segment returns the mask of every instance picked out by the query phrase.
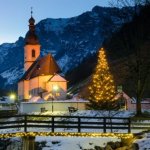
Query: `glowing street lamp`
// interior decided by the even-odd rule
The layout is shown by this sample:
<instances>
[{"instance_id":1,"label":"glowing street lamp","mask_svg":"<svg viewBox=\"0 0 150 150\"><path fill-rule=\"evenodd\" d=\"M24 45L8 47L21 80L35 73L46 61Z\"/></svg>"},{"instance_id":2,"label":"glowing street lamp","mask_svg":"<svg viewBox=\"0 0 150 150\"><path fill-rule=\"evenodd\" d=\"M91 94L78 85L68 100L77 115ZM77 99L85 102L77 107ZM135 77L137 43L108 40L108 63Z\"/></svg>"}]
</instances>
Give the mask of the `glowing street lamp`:
<instances>
[{"instance_id":1,"label":"glowing street lamp","mask_svg":"<svg viewBox=\"0 0 150 150\"><path fill-rule=\"evenodd\" d=\"M53 110L53 105L54 95L54 91L55 93L59 90L59 86L57 85L52 85L52 114L54 109Z\"/></svg>"},{"instance_id":2,"label":"glowing street lamp","mask_svg":"<svg viewBox=\"0 0 150 150\"><path fill-rule=\"evenodd\" d=\"M15 100L16 99L16 95L14 94L10 94L10 96L9 96L11 100Z\"/></svg>"},{"instance_id":3,"label":"glowing street lamp","mask_svg":"<svg viewBox=\"0 0 150 150\"><path fill-rule=\"evenodd\" d=\"M9 95L9 99L11 100L11 103L15 103L16 97L16 95L12 93ZM14 107L10 108L13 109L13 108ZM12 106L11 104L10 106Z\"/></svg>"},{"instance_id":4,"label":"glowing street lamp","mask_svg":"<svg viewBox=\"0 0 150 150\"><path fill-rule=\"evenodd\" d=\"M53 85L53 89L52 90L56 92L57 92L59 88L58 85Z\"/></svg>"}]
</instances>

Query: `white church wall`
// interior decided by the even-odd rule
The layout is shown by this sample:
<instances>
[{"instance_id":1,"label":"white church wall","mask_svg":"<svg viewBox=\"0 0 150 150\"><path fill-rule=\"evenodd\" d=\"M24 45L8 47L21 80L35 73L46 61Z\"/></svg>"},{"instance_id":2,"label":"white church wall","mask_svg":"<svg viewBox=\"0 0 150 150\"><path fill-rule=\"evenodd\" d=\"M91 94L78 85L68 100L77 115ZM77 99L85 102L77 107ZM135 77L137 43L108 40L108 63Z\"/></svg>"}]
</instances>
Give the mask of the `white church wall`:
<instances>
[{"instance_id":1,"label":"white church wall","mask_svg":"<svg viewBox=\"0 0 150 150\"><path fill-rule=\"evenodd\" d=\"M32 91L31 93L29 94L34 95L35 95L35 92L33 91L31 90L36 89L37 89L39 85L39 81L38 77L36 77L31 79L30 78L29 87L29 91Z\"/></svg>"},{"instance_id":2,"label":"white church wall","mask_svg":"<svg viewBox=\"0 0 150 150\"><path fill-rule=\"evenodd\" d=\"M57 85L59 87L61 87L59 88L66 92L67 90L67 83L66 79L65 79L58 74L56 74L56 76L55 74L47 84L47 89L50 89L47 91L51 91L52 90L54 85Z\"/></svg>"},{"instance_id":3,"label":"white church wall","mask_svg":"<svg viewBox=\"0 0 150 150\"><path fill-rule=\"evenodd\" d=\"M23 89L24 93L24 99L27 99L25 100L29 99L29 91L28 93L29 89L29 80L24 80L24 85Z\"/></svg>"},{"instance_id":4,"label":"white church wall","mask_svg":"<svg viewBox=\"0 0 150 150\"><path fill-rule=\"evenodd\" d=\"M47 82L46 85L46 90L57 99L61 100L62 99L66 99L67 87L67 81L59 75L55 75L52 79L52 81ZM56 91L53 89L56 85L58 88L58 90Z\"/></svg>"},{"instance_id":5,"label":"white church wall","mask_svg":"<svg viewBox=\"0 0 150 150\"><path fill-rule=\"evenodd\" d=\"M58 89L62 89L65 93L67 90L67 82L62 81L64 82L58 81L60 82L56 81L51 81L53 82L49 81L46 85L46 89L49 91L52 91L54 86L56 85L60 88Z\"/></svg>"},{"instance_id":6,"label":"white church wall","mask_svg":"<svg viewBox=\"0 0 150 150\"><path fill-rule=\"evenodd\" d=\"M24 62L25 60L24 67L24 68L26 72L29 68L38 57L39 57L40 53L40 45L36 44L38 45L25 45L24 50ZM32 57L32 53L31 55L32 50L35 50L35 57Z\"/></svg>"},{"instance_id":7,"label":"white church wall","mask_svg":"<svg viewBox=\"0 0 150 150\"><path fill-rule=\"evenodd\" d=\"M46 83L51 76L52 75L44 75L40 76L30 79L29 87L29 91L32 91L31 96L32 95L38 95L38 92L42 92L43 89L46 90ZM33 93L32 89L33 90L35 91ZM39 91L38 89L39 87Z\"/></svg>"},{"instance_id":8,"label":"white church wall","mask_svg":"<svg viewBox=\"0 0 150 150\"><path fill-rule=\"evenodd\" d=\"M29 87L30 95L32 95L32 96L38 96L38 93L41 92L41 88L43 88L41 87L41 81L40 82L41 79L40 76L30 79L30 83L29 84L30 87ZM41 88L40 87L41 87Z\"/></svg>"},{"instance_id":9,"label":"white church wall","mask_svg":"<svg viewBox=\"0 0 150 150\"><path fill-rule=\"evenodd\" d=\"M52 110L52 106L53 105L53 111L67 111L68 113L68 107L74 107L78 109L79 110L85 110L86 108L86 104L88 103L87 101L83 102L84 101L78 102L70 102L66 101L68 102L60 101L54 101L53 104L52 103L52 101L50 102L45 102L39 103L31 102L33 103L29 102L22 102L20 105L20 112L23 113L28 113L41 112L41 108L46 108L44 109L51 112Z\"/></svg>"},{"instance_id":10,"label":"white church wall","mask_svg":"<svg viewBox=\"0 0 150 150\"><path fill-rule=\"evenodd\" d=\"M49 79L52 75L43 75L39 76L39 85L42 89L46 89L46 84Z\"/></svg>"},{"instance_id":11,"label":"white church wall","mask_svg":"<svg viewBox=\"0 0 150 150\"><path fill-rule=\"evenodd\" d=\"M24 48L24 53L25 51L24 56L25 63L27 61L33 61L33 62L39 57L40 53L40 45L36 44L38 45L26 45ZM34 56L33 58L31 53L33 49L34 49L36 53L35 54L35 58Z\"/></svg>"},{"instance_id":12,"label":"white church wall","mask_svg":"<svg viewBox=\"0 0 150 150\"><path fill-rule=\"evenodd\" d=\"M24 85L23 81L19 81L21 82L18 82L18 100L22 100L23 98L24 93L23 89L23 85Z\"/></svg>"}]
</instances>

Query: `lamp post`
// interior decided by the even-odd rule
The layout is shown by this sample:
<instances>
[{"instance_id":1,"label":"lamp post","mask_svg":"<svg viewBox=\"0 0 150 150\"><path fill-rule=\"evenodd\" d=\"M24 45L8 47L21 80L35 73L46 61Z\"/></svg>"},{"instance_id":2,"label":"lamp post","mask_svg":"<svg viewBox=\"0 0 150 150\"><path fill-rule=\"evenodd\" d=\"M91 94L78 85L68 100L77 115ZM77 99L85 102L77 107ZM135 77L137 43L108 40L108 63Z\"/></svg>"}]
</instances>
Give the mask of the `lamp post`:
<instances>
[{"instance_id":1,"label":"lamp post","mask_svg":"<svg viewBox=\"0 0 150 150\"><path fill-rule=\"evenodd\" d=\"M52 97L52 114L53 112L53 95Z\"/></svg>"},{"instance_id":2,"label":"lamp post","mask_svg":"<svg viewBox=\"0 0 150 150\"><path fill-rule=\"evenodd\" d=\"M13 103L17 106L15 101L16 99L16 95L12 93L11 93L9 97L12 102L13 100ZM11 109L13 109L13 104L11 104Z\"/></svg>"},{"instance_id":3,"label":"lamp post","mask_svg":"<svg viewBox=\"0 0 150 150\"><path fill-rule=\"evenodd\" d=\"M59 89L58 85L52 85L52 114L54 110L53 104L54 96L58 90ZM55 94L54 95L54 93L55 93Z\"/></svg>"}]
</instances>

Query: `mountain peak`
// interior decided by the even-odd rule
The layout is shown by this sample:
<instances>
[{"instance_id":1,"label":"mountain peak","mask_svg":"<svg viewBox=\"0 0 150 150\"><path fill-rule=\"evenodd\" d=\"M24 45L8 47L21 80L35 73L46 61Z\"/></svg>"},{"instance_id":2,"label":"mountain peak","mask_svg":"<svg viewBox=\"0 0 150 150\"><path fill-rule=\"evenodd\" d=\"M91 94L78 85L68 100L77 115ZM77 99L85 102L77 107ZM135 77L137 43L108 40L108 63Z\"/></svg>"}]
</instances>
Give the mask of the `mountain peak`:
<instances>
[{"instance_id":1,"label":"mountain peak","mask_svg":"<svg viewBox=\"0 0 150 150\"><path fill-rule=\"evenodd\" d=\"M92 13L93 12L99 13L105 10L109 9L109 7L104 7L96 5L96 7L95 5L92 9Z\"/></svg>"},{"instance_id":2,"label":"mountain peak","mask_svg":"<svg viewBox=\"0 0 150 150\"><path fill-rule=\"evenodd\" d=\"M95 6L92 10L75 17L62 19L64 18L54 19L49 18L42 20L36 24L36 33L39 39L39 43L41 44L41 52L42 56L46 55L46 54L50 53L54 56L62 71L65 73L70 70L71 70L81 64L83 60L87 59L87 58L96 53L98 49L102 46L104 40L112 35L112 33L119 29L127 20L122 20L118 14L118 13L112 13L114 10L114 8L109 8L97 6ZM24 38L20 37L15 43L6 45L5 46L1 45L0 48L0 74L3 78L7 79L6 85L16 83L18 79L23 74L24 52L23 48L24 46ZM121 10L115 8L119 13L123 13ZM124 14L128 15L128 11Z\"/></svg>"}]
</instances>

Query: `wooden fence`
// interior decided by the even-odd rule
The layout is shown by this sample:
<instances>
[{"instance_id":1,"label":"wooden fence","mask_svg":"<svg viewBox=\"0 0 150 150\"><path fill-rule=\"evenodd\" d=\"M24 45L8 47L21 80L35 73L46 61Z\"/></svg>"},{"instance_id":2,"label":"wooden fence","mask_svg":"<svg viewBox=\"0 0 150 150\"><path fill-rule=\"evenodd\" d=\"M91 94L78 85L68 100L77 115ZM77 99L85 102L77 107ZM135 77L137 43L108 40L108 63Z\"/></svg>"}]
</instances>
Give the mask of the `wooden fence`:
<instances>
[{"instance_id":1,"label":"wooden fence","mask_svg":"<svg viewBox=\"0 0 150 150\"><path fill-rule=\"evenodd\" d=\"M21 130L24 132L32 131L36 129L37 129L38 132L40 129L45 130L45 129L51 132L58 132L55 130L63 130L63 132L67 132L68 128L69 130L73 130L75 132L84 132L85 130L89 130L89 132L95 131L92 130L99 130L95 132L104 132L104 133L109 132L116 132L119 130L124 130L125 133L130 133L131 131L131 125L130 118L122 118L112 117L114 118L106 117L95 117L75 116L59 116L39 115L13 115L11 116L0 116L0 131L2 131L4 129L13 129Z\"/></svg>"},{"instance_id":2,"label":"wooden fence","mask_svg":"<svg viewBox=\"0 0 150 150\"><path fill-rule=\"evenodd\" d=\"M15 109L11 109L13 110L0 110L0 116L9 115L9 114L14 115L15 115L19 112Z\"/></svg>"}]
</instances>

